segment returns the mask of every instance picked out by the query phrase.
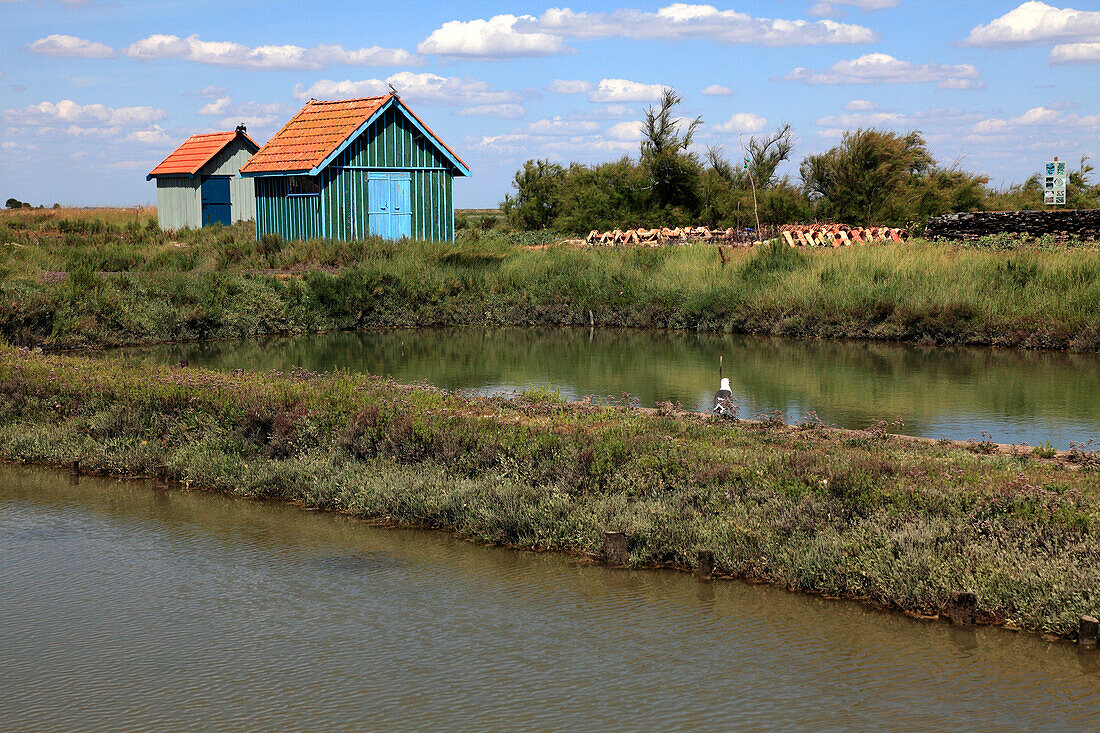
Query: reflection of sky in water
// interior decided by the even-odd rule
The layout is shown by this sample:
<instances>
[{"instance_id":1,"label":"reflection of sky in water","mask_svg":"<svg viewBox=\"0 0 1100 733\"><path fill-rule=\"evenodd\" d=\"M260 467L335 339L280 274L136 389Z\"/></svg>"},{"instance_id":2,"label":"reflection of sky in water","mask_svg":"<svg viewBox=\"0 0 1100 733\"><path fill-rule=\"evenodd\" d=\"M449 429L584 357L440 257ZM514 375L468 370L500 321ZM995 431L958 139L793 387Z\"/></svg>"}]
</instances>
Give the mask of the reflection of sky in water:
<instances>
[{"instance_id":1,"label":"reflection of sky in water","mask_svg":"<svg viewBox=\"0 0 1100 733\"><path fill-rule=\"evenodd\" d=\"M1025 420L990 412L960 411L952 414L941 414L914 420L899 416L883 416L886 432L937 438L983 441L983 429L997 443L1035 446L1047 442L1060 448L1068 448L1073 441L1084 443L1089 435L1097 434L1099 424L1085 420L1063 420L1056 422L1041 419ZM863 424L849 411L831 410L827 407L813 407L795 402L777 404L761 401L733 385L733 403L738 410L738 416L747 419L765 419L771 417L774 410L781 410L787 423L815 422L814 416L828 426L856 429L871 427L870 423ZM493 383L462 387L456 390L479 396L515 395L532 388L548 389L557 392L567 401L578 401L590 396L596 404L622 404L622 394L601 394L581 391L571 384L550 380L532 381L521 383ZM692 400L679 402L685 409L707 412L713 407L714 393L702 393ZM642 406L651 407L655 405L642 401Z\"/></svg>"},{"instance_id":2,"label":"reflection of sky in water","mask_svg":"<svg viewBox=\"0 0 1100 733\"><path fill-rule=\"evenodd\" d=\"M520 392L531 387L555 389L568 401L591 395L602 404L622 404L625 391L649 408L663 401L700 411L710 410L719 381L718 356L724 356L724 375L729 377L740 417L758 419L780 409L788 422L810 422L814 414L827 425L861 430L885 420L888 431L938 438L983 440L983 429L995 442L1037 445L1048 441L1061 449L1100 435L1100 356L956 347L932 347L874 342L800 341L785 339L676 332L530 328L486 329L468 328L334 333L275 339L173 345L126 351L168 363L187 357L192 365L225 369L284 370L297 365L316 371L342 369L386 375L406 384L424 380L443 388L487 396Z\"/></svg>"}]
</instances>

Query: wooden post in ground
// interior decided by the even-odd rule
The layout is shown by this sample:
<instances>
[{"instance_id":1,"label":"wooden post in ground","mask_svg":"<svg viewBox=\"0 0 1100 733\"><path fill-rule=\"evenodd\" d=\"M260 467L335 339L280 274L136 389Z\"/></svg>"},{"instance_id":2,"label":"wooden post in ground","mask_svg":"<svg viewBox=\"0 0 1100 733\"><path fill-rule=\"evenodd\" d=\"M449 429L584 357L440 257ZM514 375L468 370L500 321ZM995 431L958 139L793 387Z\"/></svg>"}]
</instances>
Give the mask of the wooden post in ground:
<instances>
[{"instance_id":1,"label":"wooden post in ground","mask_svg":"<svg viewBox=\"0 0 1100 733\"><path fill-rule=\"evenodd\" d=\"M1080 616L1079 625L1078 642L1081 646L1088 647L1096 647L1100 638L1100 622L1097 618L1087 615Z\"/></svg>"},{"instance_id":2,"label":"wooden post in ground","mask_svg":"<svg viewBox=\"0 0 1100 733\"><path fill-rule=\"evenodd\" d=\"M69 468L69 472L74 475L79 475L81 471L80 470L80 463L79 459L75 459L71 461Z\"/></svg>"},{"instance_id":3,"label":"wooden post in ground","mask_svg":"<svg viewBox=\"0 0 1100 733\"><path fill-rule=\"evenodd\" d=\"M604 531L604 557L607 562L614 565L626 565L629 560L629 555L627 545L627 540L623 532L613 531Z\"/></svg>"},{"instance_id":4,"label":"wooden post in ground","mask_svg":"<svg viewBox=\"0 0 1100 733\"><path fill-rule=\"evenodd\" d=\"M976 619L978 599L976 594L972 592L952 592L949 603L944 612L952 623L965 625L974 623Z\"/></svg>"},{"instance_id":5,"label":"wooden post in ground","mask_svg":"<svg viewBox=\"0 0 1100 733\"><path fill-rule=\"evenodd\" d=\"M697 554L696 575L702 579L711 579L713 575L714 565L714 556L713 551L700 549Z\"/></svg>"},{"instance_id":6,"label":"wooden post in ground","mask_svg":"<svg viewBox=\"0 0 1100 733\"><path fill-rule=\"evenodd\" d=\"M168 467L164 464L156 466L154 473L154 484L158 487L166 487L168 483Z\"/></svg>"}]
</instances>

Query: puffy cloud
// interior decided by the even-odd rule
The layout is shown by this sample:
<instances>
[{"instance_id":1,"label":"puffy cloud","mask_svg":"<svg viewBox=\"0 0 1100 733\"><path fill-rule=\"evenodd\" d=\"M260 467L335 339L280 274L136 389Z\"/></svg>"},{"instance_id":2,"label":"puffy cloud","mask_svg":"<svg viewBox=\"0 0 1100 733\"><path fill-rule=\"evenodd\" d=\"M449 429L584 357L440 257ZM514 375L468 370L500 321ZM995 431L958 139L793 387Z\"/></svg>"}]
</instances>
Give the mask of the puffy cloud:
<instances>
[{"instance_id":1,"label":"puffy cloud","mask_svg":"<svg viewBox=\"0 0 1100 733\"><path fill-rule=\"evenodd\" d=\"M529 134L548 136L572 136L597 133L601 126L595 121L570 118L564 118L560 116L555 116L551 118L540 119L529 124L526 129Z\"/></svg>"},{"instance_id":2,"label":"puffy cloud","mask_svg":"<svg viewBox=\"0 0 1100 733\"><path fill-rule=\"evenodd\" d=\"M631 105L625 104L606 104L593 107L589 111L585 113L585 117L596 119L614 119L628 117L637 114L637 108Z\"/></svg>"},{"instance_id":3,"label":"puffy cloud","mask_svg":"<svg viewBox=\"0 0 1100 733\"><path fill-rule=\"evenodd\" d=\"M753 113L741 112L743 113L735 113L725 122L707 128L713 132L736 133L747 133L749 134L761 132L765 129L767 123L767 119Z\"/></svg>"},{"instance_id":4,"label":"puffy cloud","mask_svg":"<svg viewBox=\"0 0 1100 733\"><path fill-rule=\"evenodd\" d=\"M357 81L346 80L342 81L322 80L305 89L301 85L295 86L294 95L300 99L343 99L384 94L389 93L389 84L393 85L403 98L430 104L455 105L480 105L518 103L521 97L513 91L494 91L488 83L468 78L446 77L431 73L398 72L384 80L372 79Z\"/></svg>"},{"instance_id":5,"label":"puffy cloud","mask_svg":"<svg viewBox=\"0 0 1100 733\"><path fill-rule=\"evenodd\" d=\"M147 106L137 107L110 108L102 104L81 105L70 100L62 100L56 103L46 101L20 109L12 109L5 111L4 116L9 123L37 126L44 126L62 123L77 125L119 126L124 127L140 127L165 118L167 113L162 109Z\"/></svg>"},{"instance_id":6,"label":"puffy cloud","mask_svg":"<svg viewBox=\"0 0 1100 733\"><path fill-rule=\"evenodd\" d=\"M481 60L527 57L538 57L575 52L567 47L559 36L536 32L517 32L516 25L519 21L535 21L534 16L519 16L504 14L485 19L446 22L427 37L417 47L418 53Z\"/></svg>"},{"instance_id":7,"label":"puffy cloud","mask_svg":"<svg viewBox=\"0 0 1100 733\"><path fill-rule=\"evenodd\" d=\"M95 42L69 35L59 34L52 34L31 43L28 48L31 52L58 57L99 58L108 58L113 57L117 54L114 49L102 43Z\"/></svg>"},{"instance_id":8,"label":"puffy cloud","mask_svg":"<svg viewBox=\"0 0 1100 733\"><path fill-rule=\"evenodd\" d=\"M1018 133L1022 130L1030 128L1044 128L1053 130L1060 128L1075 128L1089 130L1100 130L1100 115L1085 116L1074 114L1064 114L1061 110L1040 106L1028 110L1014 118L1003 119L995 118L984 119L973 125L972 132L977 136L992 136Z\"/></svg>"},{"instance_id":9,"label":"puffy cloud","mask_svg":"<svg viewBox=\"0 0 1100 733\"><path fill-rule=\"evenodd\" d=\"M991 47L1049 43L1069 41L1100 41L1100 11L1082 11L1069 8L1059 8L1034 0L1023 3L1013 10L985 25L975 26L965 40L968 45Z\"/></svg>"},{"instance_id":10,"label":"puffy cloud","mask_svg":"<svg viewBox=\"0 0 1100 733\"><path fill-rule=\"evenodd\" d=\"M615 140L627 142L640 142L643 137L643 126L641 121L624 121L611 126L607 131L607 136Z\"/></svg>"},{"instance_id":11,"label":"puffy cloud","mask_svg":"<svg viewBox=\"0 0 1100 733\"><path fill-rule=\"evenodd\" d=\"M222 97L208 103L199 109L197 113L201 115L221 116L227 113L231 101L231 97Z\"/></svg>"},{"instance_id":12,"label":"puffy cloud","mask_svg":"<svg viewBox=\"0 0 1100 733\"><path fill-rule=\"evenodd\" d=\"M895 128L914 124L913 118L903 114L895 112L877 111L879 112L853 112L820 118L814 123L820 127L850 129L877 127Z\"/></svg>"},{"instance_id":13,"label":"puffy cloud","mask_svg":"<svg viewBox=\"0 0 1100 733\"><path fill-rule=\"evenodd\" d=\"M571 94L586 93L592 91L594 86L591 82L580 80L567 80L555 79L547 88L549 92L564 94Z\"/></svg>"},{"instance_id":14,"label":"puffy cloud","mask_svg":"<svg viewBox=\"0 0 1100 733\"><path fill-rule=\"evenodd\" d=\"M124 138L128 142L152 146L168 146L178 142L157 125L151 129L133 131Z\"/></svg>"},{"instance_id":15,"label":"puffy cloud","mask_svg":"<svg viewBox=\"0 0 1100 733\"><path fill-rule=\"evenodd\" d=\"M223 129L232 128L239 124L244 124L250 128L267 128L285 120L294 111L279 103L264 103L248 102L232 105L230 97L221 97L205 105L198 110L198 114L203 115L221 117L216 124Z\"/></svg>"},{"instance_id":16,"label":"puffy cloud","mask_svg":"<svg viewBox=\"0 0 1100 733\"><path fill-rule=\"evenodd\" d=\"M816 85L861 84L875 83L880 84L935 83L941 88L962 89L981 88L984 84L977 69L972 64L944 65L935 63L919 64L903 61L884 53L872 53L850 60L841 60L824 70L817 71L801 67L795 69L782 79Z\"/></svg>"},{"instance_id":17,"label":"puffy cloud","mask_svg":"<svg viewBox=\"0 0 1100 733\"><path fill-rule=\"evenodd\" d=\"M185 93L187 96L191 96L203 98L214 99L228 95L228 88L218 85L208 85L200 89L191 91Z\"/></svg>"},{"instance_id":18,"label":"puffy cloud","mask_svg":"<svg viewBox=\"0 0 1100 733\"><path fill-rule=\"evenodd\" d=\"M339 45L319 45L310 49L292 45L270 45L250 47L234 42L203 41L196 34L183 39L174 35L155 34L131 44L124 53L131 58L144 60L161 59L180 59L197 63L257 70L316 70L336 65L383 66L407 65L420 63L420 59L406 51L375 46L357 49L346 49Z\"/></svg>"},{"instance_id":19,"label":"puffy cloud","mask_svg":"<svg viewBox=\"0 0 1100 733\"><path fill-rule=\"evenodd\" d=\"M1099 41L1056 45L1052 50L1049 61L1054 64L1085 64L1100 63L1100 39Z\"/></svg>"},{"instance_id":20,"label":"puffy cloud","mask_svg":"<svg viewBox=\"0 0 1100 733\"><path fill-rule=\"evenodd\" d=\"M525 109L521 104L498 104L478 105L460 110L457 114L461 116L486 116L504 119L515 119L523 117L526 113Z\"/></svg>"},{"instance_id":21,"label":"puffy cloud","mask_svg":"<svg viewBox=\"0 0 1100 733\"><path fill-rule=\"evenodd\" d=\"M621 79L602 79L596 89L589 93L589 99L594 102L608 103L625 102L645 102L654 101L660 98L666 87L660 84L647 84Z\"/></svg>"},{"instance_id":22,"label":"puffy cloud","mask_svg":"<svg viewBox=\"0 0 1100 733\"><path fill-rule=\"evenodd\" d=\"M866 43L876 40L876 34L867 27L828 20L810 21L761 18L733 10L720 10L711 5L675 3L651 12L624 8L611 12L576 12L566 8L548 9L541 17L523 16L513 26L522 33L549 34L584 39L622 37L638 40L695 41L706 38L720 43L771 46Z\"/></svg>"},{"instance_id":23,"label":"puffy cloud","mask_svg":"<svg viewBox=\"0 0 1100 733\"><path fill-rule=\"evenodd\" d=\"M845 109L849 111L865 111L875 109L879 106L877 104L866 100L858 99L849 101L845 106Z\"/></svg>"},{"instance_id":24,"label":"puffy cloud","mask_svg":"<svg viewBox=\"0 0 1100 733\"><path fill-rule=\"evenodd\" d=\"M730 87L718 84L712 84L701 90L701 94L705 96L733 96L736 92Z\"/></svg>"},{"instance_id":25,"label":"puffy cloud","mask_svg":"<svg viewBox=\"0 0 1100 733\"><path fill-rule=\"evenodd\" d=\"M839 6L852 6L865 11L884 9L899 6L899 0L821 0L813 5L809 11L810 15L821 16L835 15L843 10Z\"/></svg>"}]
</instances>

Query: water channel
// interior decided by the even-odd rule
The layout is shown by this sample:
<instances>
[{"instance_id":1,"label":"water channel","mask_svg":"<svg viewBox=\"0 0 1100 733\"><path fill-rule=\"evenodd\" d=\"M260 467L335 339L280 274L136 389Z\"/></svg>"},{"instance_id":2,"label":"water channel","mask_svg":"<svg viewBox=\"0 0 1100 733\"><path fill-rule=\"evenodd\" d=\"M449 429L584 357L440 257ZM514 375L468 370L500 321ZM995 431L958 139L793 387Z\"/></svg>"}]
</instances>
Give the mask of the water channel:
<instances>
[{"instance_id":1,"label":"water channel","mask_svg":"<svg viewBox=\"0 0 1100 733\"><path fill-rule=\"evenodd\" d=\"M195 491L153 489L148 482L79 478L38 468L0 466L0 730L320 730L542 730L981 729L1094 729L1100 716L1100 654L996 629L958 628L737 581L707 583L673 572L615 570L559 555L477 546L446 533L383 528L352 518Z\"/></svg>"},{"instance_id":2,"label":"water channel","mask_svg":"<svg viewBox=\"0 0 1100 733\"><path fill-rule=\"evenodd\" d=\"M627 392L647 407L666 400L693 409L709 409L719 381L719 356L743 417L755 417L781 409L789 421L806 420L812 410L829 425L860 429L883 420L893 423L889 431L956 440L982 440L984 430L995 442L1036 445L1047 442L1059 448L1100 437L1100 355L969 347L937 347L877 342L800 340L662 331L549 328L453 328L346 332L291 337L169 345L123 351L130 357L173 363L185 358L193 365L223 369L286 370L296 366L315 371L341 369L387 375L405 383L425 380L440 387L489 394L536 386L557 389L569 400L589 395L618 397Z\"/></svg>"}]
</instances>

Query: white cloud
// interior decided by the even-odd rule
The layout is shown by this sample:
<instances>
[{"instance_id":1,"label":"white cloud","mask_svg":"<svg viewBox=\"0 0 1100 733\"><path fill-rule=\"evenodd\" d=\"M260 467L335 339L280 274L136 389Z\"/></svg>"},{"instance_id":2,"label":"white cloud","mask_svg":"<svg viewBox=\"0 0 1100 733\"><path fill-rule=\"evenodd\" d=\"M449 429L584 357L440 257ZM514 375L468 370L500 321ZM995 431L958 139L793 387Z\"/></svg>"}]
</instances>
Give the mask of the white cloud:
<instances>
[{"instance_id":1,"label":"white cloud","mask_svg":"<svg viewBox=\"0 0 1100 733\"><path fill-rule=\"evenodd\" d=\"M105 44L62 34L52 34L31 43L28 48L31 52L58 57L99 58L109 58L116 55L115 50Z\"/></svg>"},{"instance_id":2,"label":"white cloud","mask_svg":"<svg viewBox=\"0 0 1100 733\"><path fill-rule=\"evenodd\" d=\"M718 84L712 84L701 90L701 94L705 96L733 96L736 92L730 87Z\"/></svg>"},{"instance_id":3,"label":"white cloud","mask_svg":"<svg viewBox=\"0 0 1100 733\"><path fill-rule=\"evenodd\" d=\"M135 107L111 108L101 104L81 105L70 100L62 100L56 103L46 101L20 109L10 109L4 112L5 119L14 124L43 126L64 123L76 125L120 126L125 127L140 127L165 118L167 113L162 109L147 106Z\"/></svg>"},{"instance_id":4,"label":"white cloud","mask_svg":"<svg viewBox=\"0 0 1100 733\"><path fill-rule=\"evenodd\" d=\"M138 130L130 133L126 136L125 141L129 142L153 146L167 146L172 145L178 142L157 125L152 128L144 130Z\"/></svg>"},{"instance_id":5,"label":"white cloud","mask_svg":"<svg viewBox=\"0 0 1100 733\"><path fill-rule=\"evenodd\" d=\"M188 96L191 96L203 98L214 99L228 95L228 88L218 85L208 85L200 89L184 93Z\"/></svg>"},{"instance_id":6,"label":"white cloud","mask_svg":"<svg viewBox=\"0 0 1100 733\"><path fill-rule=\"evenodd\" d=\"M883 53L872 53L850 60L841 60L824 70L817 71L801 67L795 69L783 79L812 85L865 84L873 83L878 84L933 83L942 88L959 89L980 89L984 84L977 69L972 64L944 65L934 63L914 64Z\"/></svg>"},{"instance_id":7,"label":"white cloud","mask_svg":"<svg viewBox=\"0 0 1100 733\"><path fill-rule=\"evenodd\" d=\"M641 121L624 121L611 126L607 131L607 136L615 140L627 142L641 142L643 135L643 127Z\"/></svg>"},{"instance_id":8,"label":"white cloud","mask_svg":"<svg viewBox=\"0 0 1100 733\"><path fill-rule=\"evenodd\" d=\"M564 94L571 94L586 93L591 91L595 87L591 82L580 80L567 80L555 79L547 88L549 92Z\"/></svg>"},{"instance_id":9,"label":"white cloud","mask_svg":"<svg viewBox=\"0 0 1100 733\"><path fill-rule=\"evenodd\" d=\"M1100 63L1100 41L1056 45L1052 50L1049 60L1051 64L1085 64Z\"/></svg>"},{"instance_id":10,"label":"white cloud","mask_svg":"<svg viewBox=\"0 0 1100 733\"><path fill-rule=\"evenodd\" d=\"M460 110L457 114L461 116L486 116L504 119L515 119L523 117L526 113L525 109L522 105L509 103L507 104L498 104L478 105Z\"/></svg>"},{"instance_id":11,"label":"white cloud","mask_svg":"<svg viewBox=\"0 0 1100 733\"><path fill-rule=\"evenodd\" d=\"M434 31L417 46L418 53L481 60L526 57L536 57L575 52L567 47L559 36L536 32L516 32L517 21L534 21L535 17L504 14L489 18L466 21L449 21Z\"/></svg>"},{"instance_id":12,"label":"white cloud","mask_svg":"<svg viewBox=\"0 0 1100 733\"><path fill-rule=\"evenodd\" d=\"M593 107L584 114L585 117L595 119L612 119L628 117L635 115L638 111L636 107L625 104L606 104Z\"/></svg>"},{"instance_id":13,"label":"white cloud","mask_svg":"<svg viewBox=\"0 0 1100 733\"><path fill-rule=\"evenodd\" d=\"M589 93L589 99L594 102L610 103L627 102L646 102L655 101L660 98L666 87L660 84L647 84L621 79L604 79L599 82L597 88Z\"/></svg>"},{"instance_id":14,"label":"white cloud","mask_svg":"<svg viewBox=\"0 0 1100 733\"><path fill-rule=\"evenodd\" d=\"M216 124L222 129L234 128L239 124L243 124L252 129L258 129L269 128L277 123L284 122L295 111L280 103L266 103L248 102L232 105L229 97L223 97L209 103L198 110L198 114L221 117Z\"/></svg>"},{"instance_id":15,"label":"white cloud","mask_svg":"<svg viewBox=\"0 0 1100 733\"><path fill-rule=\"evenodd\" d=\"M1100 11L1082 11L1069 8L1058 8L1042 2L1032 0L1023 3L1013 10L985 25L979 25L972 29L965 42L970 45L991 47L1078 41L1100 41Z\"/></svg>"},{"instance_id":16,"label":"white cloud","mask_svg":"<svg viewBox=\"0 0 1100 733\"><path fill-rule=\"evenodd\" d=\"M735 113L725 122L707 128L713 132L738 133L745 133L749 134L761 132L765 129L767 123L767 119L753 113Z\"/></svg>"},{"instance_id":17,"label":"white cloud","mask_svg":"<svg viewBox=\"0 0 1100 733\"><path fill-rule=\"evenodd\" d=\"M566 118L555 116L555 117L537 120L529 124L526 129L528 133L537 135L550 136L572 136L597 133L601 127L597 121Z\"/></svg>"},{"instance_id":18,"label":"white cloud","mask_svg":"<svg viewBox=\"0 0 1100 733\"><path fill-rule=\"evenodd\" d=\"M913 124L913 118L900 113L880 111L881 112L855 112L823 117L816 120L815 125L822 127L852 129L874 127L899 127Z\"/></svg>"},{"instance_id":19,"label":"white cloud","mask_svg":"<svg viewBox=\"0 0 1100 733\"><path fill-rule=\"evenodd\" d=\"M1074 114L1065 114L1060 110L1040 106L1033 108L1014 118L1005 119L993 118L982 120L973 125L972 132L977 136L1007 135L1019 133L1022 129L1037 128L1052 130L1068 128L1088 129L1093 130L1100 129L1100 115L1085 116Z\"/></svg>"},{"instance_id":20,"label":"white cloud","mask_svg":"<svg viewBox=\"0 0 1100 733\"><path fill-rule=\"evenodd\" d=\"M842 8L837 6L852 6L865 11L884 9L899 6L899 0L821 0L810 7L809 14L816 16L830 16L842 12Z\"/></svg>"},{"instance_id":21,"label":"white cloud","mask_svg":"<svg viewBox=\"0 0 1100 733\"><path fill-rule=\"evenodd\" d=\"M431 73L418 73L403 71L390 76L386 80L370 79L355 81L347 80L341 81L321 80L306 88L299 85L295 87L294 94L299 99L342 99L387 94L391 83L397 89L402 98L429 104L458 105L481 105L515 103L521 101L517 93L510 91L494 91L488 83L468 78L446 77Z\"/></svg>"},{"instance_id":22,"label":"white cloud","mask_svg":"<svg viewBox=\"0 0 1100 733\"><path fill-rule=\"evenodd\" d=\"M199 109L197 114L202 115L221 116L227 113L231 101L231 97L222 97L208 103Z\"/></svg>"},{"instance_id":23,"label":"white cloud","mask_svg":"<svg viewBox=\"0 0 1100 733\"><path fill-rule=\"evenodd\" d=\"M202 41L196 34L183 39L175 35L155 34L131 44L124 53L131 58L146 60L157 59L180 59L197 63L257 70L317 70L334 65L387 66L407 65L420 63L420 59L406 51L375 46L357 49L346 49L338 45L319 45L310 49L292 45L272 45L249 47L233 42Z\"/></svg>"},{"instance_id":24,"label":"white cloud","mask_svg":"<svg viewBox=\"0 0 1100 733\"><path fill-rule=\"evenodd\" d=\"M610 37L640 40L695 41L705 39L728 44L746 44L768 46L784 46L865 43L876 40L876 34L867 27L828 20L813 21L758 18L742 12L718 9L712 5L673 3L652 13L635 9L622 9L611 12L576 12L566 8L548 9L539 19L524 15L515 24L515 29L521 33L536 33L587 39Z\"/></svg>"},{"instance_id":25,"label":"white cloud","mask_svg":"<svg viewBox=\"0 0 1100 733\"><path fill-rule=\"evenodd\" d=\"M849 111L865 111L875 109L879 106L875 103L861 99L850 100L845 106L845 109Z\"/></svg>"}]
</instances>

